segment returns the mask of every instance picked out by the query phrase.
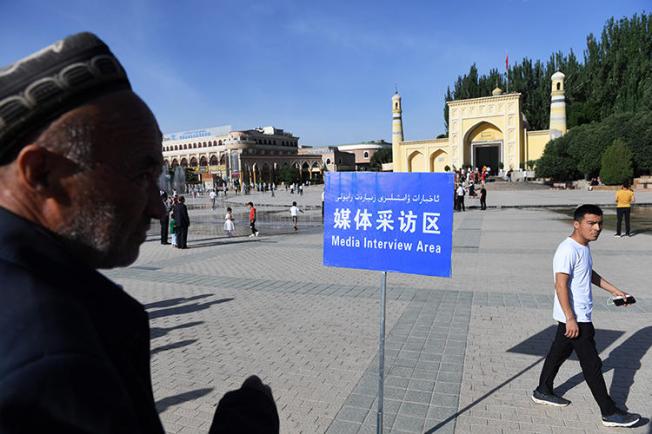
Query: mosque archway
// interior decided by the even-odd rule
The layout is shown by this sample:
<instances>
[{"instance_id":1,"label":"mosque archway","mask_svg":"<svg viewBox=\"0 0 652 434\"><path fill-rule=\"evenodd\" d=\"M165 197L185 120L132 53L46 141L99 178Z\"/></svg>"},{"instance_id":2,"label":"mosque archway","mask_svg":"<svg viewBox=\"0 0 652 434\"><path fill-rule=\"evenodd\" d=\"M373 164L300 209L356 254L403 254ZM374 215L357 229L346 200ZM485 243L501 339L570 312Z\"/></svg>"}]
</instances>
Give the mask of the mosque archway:
<instances>
[{"instance_id":1,"label":"mosque archway","mask_svg":"<svg viewBox=\"0 0 652 434\"><path fill-rule=\"evenodd\" d=\"M430 167L433 172L444 172L447 164L448 158L448 154L442 149L440 149L430 154Z\"/></svg>"},{"instance_id":2,"label":"mosque archway","mask_svg":"<svg viewBox=\"0 0 652 434\"><path fill-rule=\"evenodd\" d=\"M464 164L473 167L481 168L485 166L492 168L492 173L497 173L500 164L504 159L504 133L495 125L486 121L482 121L468 130L464 138Z\"/></svg>"},{"instance_id":3,"label":"mosque archway","mask_svg":"<svg viewBox=\"0 0 652 434\"><path fill-rule=\"evenodd\" d=\"M186 158L182 158L180 164L181 166L185 168L188 167L188 162Z\"/></svg>"},{"instance_id":4,"label":"mosque archway","mask_svg":"<svg viewBox=\"0 0 652 434\"><path fill-rule=\"evenodd\" d=\"M408 158L408 172L426 172L429 170L426 166L426 161L423 154L418 151L413 151Z\"/></svg>"}]
</instances>

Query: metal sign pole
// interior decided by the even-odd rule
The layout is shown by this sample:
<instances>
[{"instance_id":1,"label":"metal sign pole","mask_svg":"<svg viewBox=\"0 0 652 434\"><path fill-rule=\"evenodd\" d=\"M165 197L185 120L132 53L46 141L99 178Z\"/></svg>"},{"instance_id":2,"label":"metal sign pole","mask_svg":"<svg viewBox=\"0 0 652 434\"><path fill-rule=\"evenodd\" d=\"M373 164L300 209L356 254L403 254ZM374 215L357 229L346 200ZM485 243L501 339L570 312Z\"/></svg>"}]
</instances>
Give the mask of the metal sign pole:
<instances>
[{"instance_id":1,"label":"metal sign pole","mask_svg":"<svg viewBox=\"0 0 652 434\"><path fill-rule=\"evenodd\" d=\"M381 278L380 299L380 319L379 342L379 350L378 354L379 358L378 396L377 425L377 434L383 434L383 410L384 388L384 361L385 339L385 325L386 303L386 284L387 272L383 270Z\"/></svg>"}]
</instances>

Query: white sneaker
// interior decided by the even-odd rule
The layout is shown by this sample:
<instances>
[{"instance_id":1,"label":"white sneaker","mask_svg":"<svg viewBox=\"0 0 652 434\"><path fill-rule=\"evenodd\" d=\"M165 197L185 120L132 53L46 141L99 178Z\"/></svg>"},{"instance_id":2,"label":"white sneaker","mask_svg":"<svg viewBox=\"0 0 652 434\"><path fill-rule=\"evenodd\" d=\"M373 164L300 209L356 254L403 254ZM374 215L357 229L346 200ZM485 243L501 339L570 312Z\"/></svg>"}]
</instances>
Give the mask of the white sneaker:
<instances>
[{"instance_id":1,"label":"white sneaker","mask_svg":"<svg viewBox=\"0 0 652 434\"><path fill-rule=\"evenodd\" d=\"M255 234L256 238L257 237L261 234L260 233L258 230Z\"/></svg>"},{"instance_id":2,"label":"white sneaker","mask_svg":"<svg viewBox=\"0 0 652 434\"><path fill-rule=\"evenodd\" d=\"M249 238L254 237L254 234L250 234L249 237Z\"/></svg>"}]
</instances>

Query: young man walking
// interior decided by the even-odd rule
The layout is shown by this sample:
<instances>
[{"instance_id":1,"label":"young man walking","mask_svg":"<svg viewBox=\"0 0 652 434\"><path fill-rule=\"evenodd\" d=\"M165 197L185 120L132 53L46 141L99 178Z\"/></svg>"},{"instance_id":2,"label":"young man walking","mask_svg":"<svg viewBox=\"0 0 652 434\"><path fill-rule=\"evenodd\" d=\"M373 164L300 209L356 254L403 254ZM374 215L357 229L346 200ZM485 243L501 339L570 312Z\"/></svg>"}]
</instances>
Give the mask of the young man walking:
<instances>
[{"instance_id":1,"label":"young man walking","mask_svg":"<svg viewBox=\"0 0 652 434\"><path fill-rule=\"evenodd\" d=\"M553 382L561 366L574 350L579 359L583 374L594 398L600 407L603 425L614 427L629 427L640 421L640 416L617 408L607 391L602 372L602 363L597 351L594 338L595 330L592 321L592 283L617 297L627 297L627 295L594 271L589 243L599 238L603 222L603 212L597 205L582 205L575 210L572 235L560 243L553 258L553 268L555 283L555 294L553 316L558 323L557 332L542 369L538 387L533 391L532 400L536 403L562 407L569 405L570 401L553 394Z\"/></svg>"}]
</instances>

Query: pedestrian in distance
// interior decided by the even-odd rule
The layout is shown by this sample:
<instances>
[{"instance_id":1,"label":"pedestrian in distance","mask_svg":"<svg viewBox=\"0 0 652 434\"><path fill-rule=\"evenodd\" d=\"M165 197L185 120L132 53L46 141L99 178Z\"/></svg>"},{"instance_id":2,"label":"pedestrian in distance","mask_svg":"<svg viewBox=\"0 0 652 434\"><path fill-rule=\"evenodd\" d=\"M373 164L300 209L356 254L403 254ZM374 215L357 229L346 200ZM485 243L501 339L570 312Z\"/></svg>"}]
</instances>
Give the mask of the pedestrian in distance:
<instances>
[{"instance_id":1,"label":"pedestrian in distance","mask_svg":"<svg viewBox=\"0 0 652 434\"><path fill-rule=\"evenodd\" d=\"M602 362L598 354L594 337L595 331L592 321L592 284L605 290L615 297L622 297L626 303L628 295L609 282L594 270L589 243L597 240L602 230L603 220L603 211L597 205L582 205L575 210L573 220L573 233L559 244L553 259L553 270L555 282L555 294L553 312L553 317L557 322L556 335L544 363L537 388L533 391L532 400L537 403L560 407L568 406L571 402L554 394L553 386L554 380L561 366L574 350L577 355L587 384L600 409L603 425L613 427L628 427L634 425L640 420L640 416L618 408L608 393L602 373Z\"/></svg>"},{"instance_id":2,"label":"pedestrian in distance","mask_svg":"<svg viewBox=\"0 0 652 434\"><path fill-rule=\"evenodd\" d=\"M462 183L460 183L457 189L456 194L457 192L457 197L458 211L465 211L464 197L465 195L465 189Z\"/></svg>"},{"instance_id":3,"label":"pedestrian in distance","mask_svg":"<svg viewBox=\"0 0 652 434\"><path fill-rule=\"evenodd\" d=\"M215 189L212 189L209 194L209 196L211 203L211 209L215 211L217 194L215 190Z\"/></svg>"},{"instance_id":4,"label":"pedestrian in distance","mask_svg":"<svg viewBox=\"0 0 652 434\"><path fill-rule=\"evenodd\" d=\"M232 209L229 207L227 207L225 216L224 229L224 230L228 237L232 237L234 234L235 229L233 216L232 213Z\"/></svg>"},{"instance_id":5,"label":"pedestrian in distance","mask_svg":"<svg viewBox=\"0 0 652 434\"><path fill-rule=\"evenodd\" d=\"M487 207L486 204L487 191L485 186L483 183L481 186L480 194L480 198L481 210L486 210Z\"/></svg>"},{"instance_id":6,"label":"pedestrian in distance","mask_svg":"<svg viewBox=\"0 0 652 434\"><path fill-rule=\"evenodd\" d=\"M0 434L43 433L164 434L156 406L151 379L149 319L144 306L98 270L129 266L136 260L152 219L160 220L166 214L158 184L163 164L160 129L149 107L133 92L127 74L108 46L91 33L80 33L61 40L5 67L0 68L0 272ZM279 421L271 391L256 377L249 377L238 390L226 393L217 407L210 432L279 433Z\"/></svg>"},{"instance_id":7,"label":"pedestrian in distance","mask_svg":"<svg viewBox=\"0 0 652 434\"><path fill-rule=\"evenodd\" d=\"M621 188L617 191L615 196L617 216L617 221L615 237L632 236L633 234L630 227L631 207L635 200L634 191L630 188L630 183L627 179L623 183ZM625 221L625 234L623 235L621 231L623 218Z\"/></svg>"},{"instance_id":8,"label":"pedestrian in distance","mask_svg":"<svg viewBox=\"0 0 652 434\"><path fill-rule=\"evenodd\" d=\"M181 249L187 249L187 242L188 230L190 223L187 207L185 204L185 196L178 196L178 202L175 206L173 212L173 216L175 220L175 231L177 238L177 247Z\"/></svg>"},{"instance_id":9,"label":"pedestrian in distance","mask_svg":"<svg viewBox=\"0 0 652 434\"><path fill-rule=\"evenodd\" d=\"M298 213L304 213L304 211L298 208L297 204L295 200L290 208L290 212L294 230L297 231L298 229Z\"/></svg>"},{"instance_id":10,"label":"pedestrian in distance","mask_svg":"<svg viewBox=\"0 0 652 434\"><path fill-rule=\"evenodd\" d=\"M160 194L161 200L166 212L160 220L160 241L162 245L169 245L168 239L169 213L170 210L168 196L166 192L162 191Z\"/></svg>"},{"instance_id":11,"label":"pedestrian in distance","mask_svg":"<svg viewBox=\"0 0 652 434\"><path fill-rule=\"evenodd\" d=\"M256 208L254 206L253 202L248 202L247 206L249 207L249 220L250 228L252 233L248 236L251 237L258 237L260 234L258 230L256 229L255 225L257 214Z\"/></svg>"}]
</instances>

